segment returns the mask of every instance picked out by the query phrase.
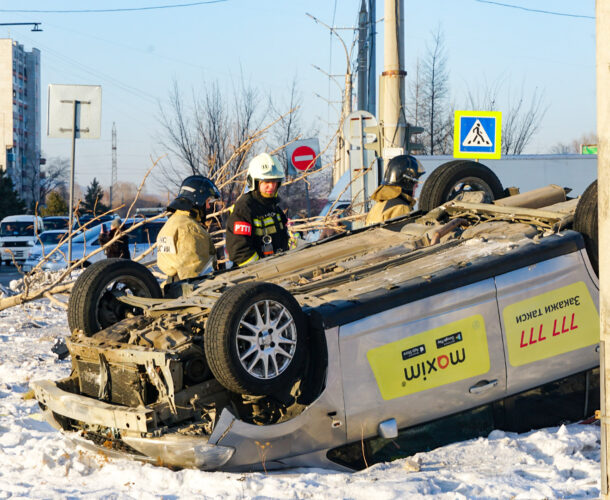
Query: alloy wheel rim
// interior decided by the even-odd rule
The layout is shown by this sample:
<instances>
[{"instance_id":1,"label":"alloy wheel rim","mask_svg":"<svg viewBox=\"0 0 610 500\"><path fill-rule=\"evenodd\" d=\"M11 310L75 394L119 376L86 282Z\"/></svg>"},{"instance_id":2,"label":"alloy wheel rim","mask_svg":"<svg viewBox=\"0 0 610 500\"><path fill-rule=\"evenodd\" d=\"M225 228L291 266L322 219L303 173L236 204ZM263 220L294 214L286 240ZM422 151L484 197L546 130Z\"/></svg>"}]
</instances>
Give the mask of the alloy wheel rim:
<instances>
[{"instance_id":1,"label":"alloy wheel rim","mask_svg":"<svg viewBox=\"0 0 610 500\"><path fill-rule=\"evenodd\" d=\"M261 380L270 380L276 378L288 368L295 354L297 345L297 329L294 319L288 309L281 303L271 300L262 300L256 302L249 307L239 321L235 344L240 365L251 376Z\"/></svg>"}]
</instances>

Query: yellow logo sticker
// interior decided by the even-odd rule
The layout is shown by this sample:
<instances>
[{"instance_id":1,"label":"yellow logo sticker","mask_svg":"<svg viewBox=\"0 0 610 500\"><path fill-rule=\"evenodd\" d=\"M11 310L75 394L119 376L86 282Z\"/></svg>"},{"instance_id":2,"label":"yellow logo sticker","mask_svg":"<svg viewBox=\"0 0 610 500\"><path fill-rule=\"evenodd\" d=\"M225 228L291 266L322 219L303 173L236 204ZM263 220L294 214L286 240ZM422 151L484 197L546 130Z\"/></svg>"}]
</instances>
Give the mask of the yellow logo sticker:
<instances>
[{"instance_id":1,"label":"yellow logo sticker","mask_svg":"<svg viewBox=\"0 0 610 500\"><path fill-rule=\"evenodd\" d=\"M433 329L378 347L371 349L367 352L367 357L384 401L444 385L489 372L490 365L485 326L482 315L475 315L470 317Z\"/></svg>"},{"instance_id":2,"label":"yellow logo sticker","mask_svg":"<svg viewBox=\"0 0 610 500\"><path fill-rule=\"evenodd\" d=\"M510 365L519 366L599 343L600 337L598 312L584 282L579 282L512 304L504 308L503 315Z\"/></svg>"}]
</instances>

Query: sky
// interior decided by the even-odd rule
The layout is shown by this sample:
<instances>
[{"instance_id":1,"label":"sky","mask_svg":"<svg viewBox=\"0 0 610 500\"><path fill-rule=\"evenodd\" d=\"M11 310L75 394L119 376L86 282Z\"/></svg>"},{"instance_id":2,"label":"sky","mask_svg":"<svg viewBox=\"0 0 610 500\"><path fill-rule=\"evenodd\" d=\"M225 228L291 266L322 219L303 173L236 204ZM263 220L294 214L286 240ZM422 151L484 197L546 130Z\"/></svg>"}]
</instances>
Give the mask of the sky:
<instances>
[{"instance_id":1,"label":"sky","mask_svg":"<svg viewBox=\"0 0 610 500\"><path fill-rule=\"evenodd\" d=\"M70 156L70 140L46 137L47 89L49 83L102 85L102 132L100 140L78 140L76 150L76 182L87 186L95 176L104 187L111 182L111 125L116 122L118 180L138 184L155 159L167 154L160 145L159 108L166 104L174 80L186 94L199 93L213 81L230 94L243 78L259 90L262 103L271 94L280 106L288 107L288 90L295 79L301 94L304 126L319 130L322 144L330 128L327 122L337 122L337 112L315 93L332 102L340 99L338 87L312 65L318 66L331 74L344 74L346 63L345 51L325 27L314 22L306 13L337 27L354 27L361 0L222 0L211 3L171 8L149 8L199 3L195 0L109 0L102 1L49 0L0 0L1 22L40 22L43 32L31 32L29 27L0 26L0 37L10 37L22 43L27 51L36 46L41 52L42 142L45 157ZM481 0L405 0L405 66L408 81L414 76L417 59L424 58L435 32L441 32L445 40L451 104L457 109L466 109L467 94L496 86L500 89L498 110L506 109L521 96L528 102L537 90L546 111L538 130L525 153L548 153L555 143L568 143L595 131L595 0L507 0L500 2ZM377 0L378 38L377 72L383 71L383 0ZM167 183L152 180L147 183L147 190L164 194ZM146 10L103 12L66 12L75 10L132 9ZM355 32L340 30L349 47Z\"/></svg>"}]
</instances>

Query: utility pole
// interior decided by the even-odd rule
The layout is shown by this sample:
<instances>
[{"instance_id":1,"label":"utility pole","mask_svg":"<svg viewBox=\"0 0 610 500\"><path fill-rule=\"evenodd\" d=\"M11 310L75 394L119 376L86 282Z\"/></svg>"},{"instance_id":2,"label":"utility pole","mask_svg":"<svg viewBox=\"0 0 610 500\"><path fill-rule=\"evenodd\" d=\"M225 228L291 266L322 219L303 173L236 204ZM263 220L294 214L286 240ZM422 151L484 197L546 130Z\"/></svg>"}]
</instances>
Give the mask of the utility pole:
<instances>
[{"instance_id":1,"label":"utility pole","mask_svg":"<svg viewBox=\"0 0 610 500\"><path fill-rule=\"evenodd\" d=\"M367 105L365 109L376 116L376 88L377 84L376 65L376 0L368 0L369 5L368 10L369 27L368 28L368 98Z\"/></svg>"},{"instance_id":2,"label":"utility pole","mask_svg":"<svg viewBox=\"0 0 610 500\"><path fill-rule=\"evenodd\" d=\"M362 0L359 16L358 35L358 66L357 70L358 78L358 89L357 93L358 101L358 110L366 110L368 103L368 79L367 42L367 35L369 24L366 4L366 0Z\"/></svg>"},{"instance_id":3,"label":"utility pole","mask_svg":"<svg viewBox=\"0 0 610 500\"><path fill-rule=\"evenodd\" d=\"M391 148L395 154L397 148L402 148L404 153L406 153L407 126L404 109L405 94L404 85L406 73L403 69L404 53L404 0L385 0L385 8L384 17L385 21L384 36L384 70L380 79L380 91L379 120L384 132L383 137L384 150ZM386 153L382 152L385 160Z\"/></svg>"},{"instance_id":4,"label":"utility pole","mask_svg":"<svg viewBox=\"0 0 610 500\"><path fill-rule=\"evenodd\" d=\"M600 399L601 413L601 495L603 499L609 500L608 484L610 476L609 461L610 453L610 437L609 433L610 403L609 393L610 385L610 257L602 250L610 245L610 215L608 211L610 200L610 35L610 0L596 0L596 58L597 106L598 162L598 228L599 244L600 322L600 338L601 356L600 379L601 395Z\"/></svg>"},{"instance_id":5,"label":"utility pole","mask_svg":"<svg viewBox=\"0 0 610 500\"><path fill-rule=\"evenodd\" d=\"M354 28L338 28L329 26L312 15L308 13L306 15L312 19L317 23L329 29L338 39L343 47L346 58L346 63L345 80L343 96L343 103L337 137L337 146L335 150L335 166L333 170L333 184L335 184L346 171L350 169L349 160L349 156L347 152L347 145L343 133L343 124L346 118L352 111L352 77L350 57L350 51L342 38L337 32L338 29L348 29L353 31Z\"/></svg>"},{"instance_id":6,"label":"utility pole","mask_svg":"<svg viewBox=\"0 0 610 500\"><path fill-rule=\"evenodd\" d=\"M115 122L113 122L112 131L112 163L111 182L110 186L109 195L110 209L113 205L113 191L115 186L117 182L117 152L116 131L116 127Z\"/></svg>"}]
</instances>

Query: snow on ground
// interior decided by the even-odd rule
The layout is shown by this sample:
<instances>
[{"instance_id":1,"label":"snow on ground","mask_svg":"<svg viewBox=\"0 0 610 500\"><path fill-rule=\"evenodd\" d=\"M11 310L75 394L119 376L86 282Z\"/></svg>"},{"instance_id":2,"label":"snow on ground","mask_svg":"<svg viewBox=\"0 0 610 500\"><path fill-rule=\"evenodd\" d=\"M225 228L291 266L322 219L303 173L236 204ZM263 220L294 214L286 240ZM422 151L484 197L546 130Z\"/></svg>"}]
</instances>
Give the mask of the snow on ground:
<instances>
[{"instance_id":1,"label":"snow on ground","mask_svg":"<svg viewBox=\"0 0 610 500\"><path fill-rule=\"evenodd\" d=\"M352 474L316 469L301 469L264 474L260 473L239 474L190 470L177 471L126 460L116 460L76 447L42 420L35 401L22 398L28 390L28 381L43 378L57 379L66 376L70 369L69 360L59 361L50 349L54 338L67 334L66 313L45 300L0 312L0 498L96 498L130 499L169 498L281 498L417 499L422 498L459 499L466 498L597 498L600 493L600 434L598 426L574 424L519 435L494 431L489 436L444 447L403 460L376 465L366 470ZM413 471L413 461L420 462L421 471Z\"/></svg>"}]
</instances>

